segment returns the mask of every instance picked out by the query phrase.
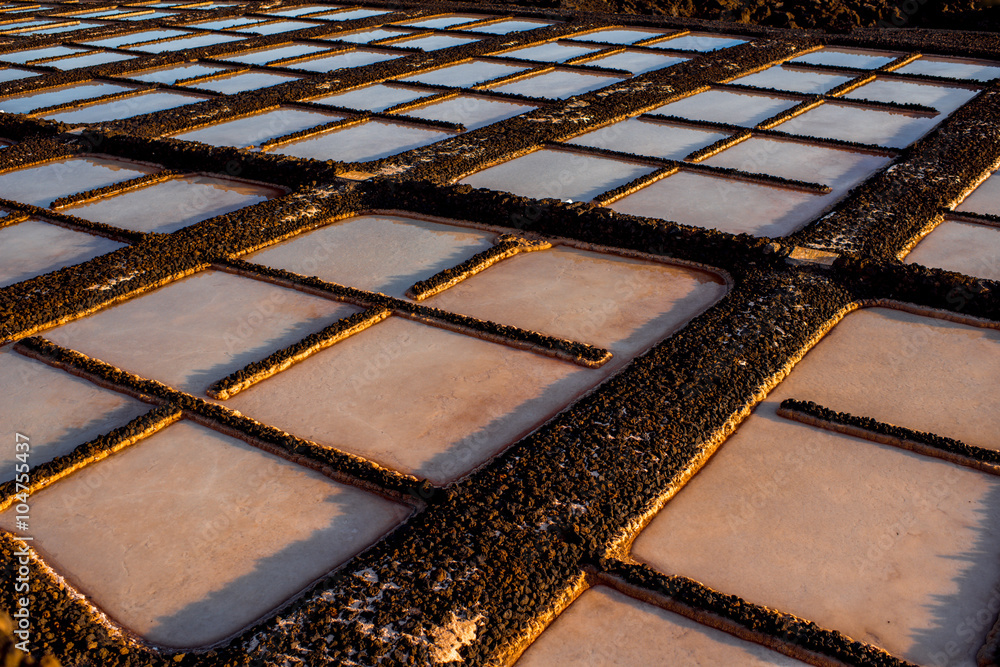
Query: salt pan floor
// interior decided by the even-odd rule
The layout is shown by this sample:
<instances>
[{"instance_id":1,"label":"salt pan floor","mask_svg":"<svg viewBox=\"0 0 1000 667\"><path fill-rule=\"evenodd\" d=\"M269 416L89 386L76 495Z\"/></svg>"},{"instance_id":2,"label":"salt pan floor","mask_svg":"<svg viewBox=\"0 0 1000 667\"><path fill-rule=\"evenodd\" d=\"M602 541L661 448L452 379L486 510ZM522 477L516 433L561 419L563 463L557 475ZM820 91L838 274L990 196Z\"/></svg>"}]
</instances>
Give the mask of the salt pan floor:
<instances>
[{"instance_id":1,"label":"salt pan floor","mask_svg":"<svg viewBox=\"0 0 1000 667\"><path fill-rule=\"evenodd\" d=\"M718 590L793 613L921 664L973 665L993 618L960 634L954 630L992 603L1000 589L1000 567L992 556L1000 547L1000 532L991 520L1000 505L1000 481L996 477L925 456L793 422L775 415L776 406L785 398L814 401L827 407L998 449L1000 395L994 382L1000 371L1000 332L882 309L854 312L834 328L806 357L637 538L632 555L666 573L688 576Z\"/></svg>"}]
</instances>

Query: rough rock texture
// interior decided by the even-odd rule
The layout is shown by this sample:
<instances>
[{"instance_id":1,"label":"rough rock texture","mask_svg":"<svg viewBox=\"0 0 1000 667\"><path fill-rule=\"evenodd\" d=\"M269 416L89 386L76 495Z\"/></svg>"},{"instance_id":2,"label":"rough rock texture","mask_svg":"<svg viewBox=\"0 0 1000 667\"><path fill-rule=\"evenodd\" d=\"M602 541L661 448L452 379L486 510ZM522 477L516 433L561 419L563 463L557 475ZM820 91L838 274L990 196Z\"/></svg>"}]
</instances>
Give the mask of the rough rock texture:
<instances>
[{"instance_id":1,"label":"rough rock texture","mask_svg":"<svg viewBox=\"0 0 1000 667\"><path fill-rule=\"evenodd\" d=\"M996 31L1000 30L1000 11L991 0L957 0L942 2L930 0L789 0L774 2L767 0L516 0L514 4L527 7L556 8L614 13L655 15L729 21L782 28L797 28L835 32L848 32L859 27L891 29L902 28Z\"/></svg>"}]
</instances>

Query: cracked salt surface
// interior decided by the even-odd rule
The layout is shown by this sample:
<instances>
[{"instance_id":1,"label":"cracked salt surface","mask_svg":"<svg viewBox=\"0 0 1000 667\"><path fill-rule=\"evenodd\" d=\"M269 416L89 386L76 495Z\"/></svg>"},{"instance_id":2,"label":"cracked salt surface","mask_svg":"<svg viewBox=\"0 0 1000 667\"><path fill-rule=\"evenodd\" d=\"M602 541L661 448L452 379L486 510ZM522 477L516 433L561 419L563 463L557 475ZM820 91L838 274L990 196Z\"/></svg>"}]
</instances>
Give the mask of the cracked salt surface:
<instances>
[{"instance_id":1,"label":"cracked salt surface","mask_svg":"<svg viewBox=\"0 0 1000 667\"><path fill-rule=\"evenodd\" d=\"M1000 281L1000 228L992 226L956 220L946 219L916 246L904 259L907 264L921 264L925 266L960 272L967 275Z\"/></svg>"},{"instance_id":2,"label":"cracked salt surface","mask_svg":"<svg viewBox=\"0 0 1000 667\"><path fill-rule=\"evenodd\" d=\"M630 72L633 76L668 67L686 61L686 58L654 53L631 51L626 51L585 61L579 64L623 70Z\"/></svg>"},{"instance_id":3,"label":"cracked salt surface","mask_svg":"<svg viewBox=\"0 0 1000 667\"><path fill-rule=\"evenodd\" d=\"M824 93L837 86L850 80L852 76L829 74L807 70L801 70L779 65L775 65L770 68L734 79L730 83L750 86L811 94L819 94Z\"/></svg>"},{"instance_id":4,"label":"cracked salt surface","mask_svg":"<svg viewBox=\"0 0 1000 667\"><path fill-rule=\"evenodd\" d=\"M458 65L453 65L406 77L399 79L405 82L416 82L437 85L443 85L457 87L470 87L487 81L523 71L524 67L511 64L482 60L472 60Z\"/></svg>"},{"instance_id":5,"label":"cracked salt surface","mask_svg":"<svg viewBox=\"0 0 1000 667\"><path fill-rule=\"evenodd\" d=\"M619 367L685 323L724 295L727 289L721 279L709 273L671 265L557 246L549 250L523 253L496 265L431 298L428 305L611 349L616 358L606 370Z\"/></svg>"},{"instance_id":6,"label":"cracked salt surface","mask_svg":"<svg viewBox=\"0 0 1000 667\"><path fill-rule=\"evenodd\" d=\"M849 141L887 147L904 147L915 141L928 132L942 120L944 116L929 117L924 113L863 108L835 102L828 102L785 121L774 127L778 131L800 135Z\"/></svg>"},{"instance_id":7,"label":"cracked salt surface","mask_svg":"<svg viewBox=\"0 0 1000 667\"><path fill-rule=\"evenodd\" d=\"M247 278L216 271L205 271L47 332L46 337L53 341L133 372L202 397L209 385L253 361L259 360L360 309Z\"/></svg>"},{"instance_id":8,"label":"cracked salt surface","mask_svg":"<svg viewBox=\"0 0 1000 667\"><path fill-rule=\"evenodd\" d=\"M4 287L69 266L81 263L123 247L122 243L37 220L30 219L11 226L0 228L0 287Z\"/></svg>"},{"instance_id":9,"label":"cracked salt surface","mask_svg":"<svg viewBox=\"0 0 1000 667\"><path fill-rule=\"evenodd\" d=\"M796 105L799 101L786 98L779 98L762 94L721 90L708 90L659 107L647 113L678 117L696 120L727 123L751 128L758 123Z\"/></svg>"},{"instance_id":10,"label":"cracked salt surface","mask_svg":"<svg viewBox=\"0 0 1000 667\"><path fill-rule=\"evenodd\" d=\"M474 130L534 109L534 106L468 95L459 96L405 111L400 115L450 122L463 125L468 130Z\"/></svg>"},{"instance_id":11,"label":"cracked salt surface","mask_svg":"<svg viewBox=\"0 0 1000 667\"><path fill-rule=\"evenodd\" d=\"M356 488L335 482L319 473L202 426L182 421L145 439L32 495L33 544L48 563L113 619L152 642L171 647L198 647L222 640L268 612L405 520L412 509ZM13 509L0 514L0 528L14 530ZM194 553L200 566L192 567Z\"/></svg>"},{"instance_id":12,"label":"cracked salt surface","mask_svg":"<svg viewBox=\"0 0 1000 667\"><path fill-rule=\"evenodd\" d=\"M304 234L251 255L247 259L252 262L358 288L384 293L402 299L409 287L492 247L494 233L400 216L370 215L352 217Z\"/></svg>"},{"instance_id":13,"label":"cracked salt surface","mask_svg":"<svg viewBox=\"0 0 1000 667\"><path fill-rule=\"evenodd\" d=\"M227 146L246 147L255 146L275 138L341 119L342 115L288 108L279 109L234 120L211 124L198 129L177 134L173 138L191 141L197 141L217 146Z\"/></svg>"},{"instance_id":14,"label":"cracked salt surface","mask_svg":"<svg viewBox=\"0 0 1000 667\"><path fill-rule=\"evenodd\" d=\"M82 106L43 115L44 118L72 124L99 122L123 119L173 108L202 101L210 98L193 93L183 93L171 91L152 91L105 102Z\"/></svg>"},{"instance_id":15,"label":"cracked salt surface","mask_svg":"<svg viewBox=\"0 0 1000 667\"><path fill-rule=\"evenodd\" d=\"M757 137L752 137L720 152L703 161L705 165L742 170L749 173L759 173L830 186L833 191L825 197L832 202L891 162L891 158L882 156L791 141Z\"/></svg>"},{"instance_id":16,"label":"cracked salt surface","mask_svg":"<svg viewBox=\"0 0 1000 667\"><path fill-rule=\"evenodd\" d=\"M832 48L825 47L808 54L794 58L789 63L802 63L865 69L874 69L885 65L904 54L860 49Z\"/></svg>"},{"instance_id":17,"label":"cracked salt surface","mask_svg":"<svg viewBox=\"0 0 1000 667\"><path fill-rule=\"evenodd\" d=\"M379 120L371 120L362 123L332 130L279 145L268 149L270 152L302 158L362 162L388 157L395 154L430 144L454 136L449 132Z\"/></svg>"},{"instance_id":18,"label":"cracked salt surface","mask_svg":"<svg viewBox=\"0 0 1000 667\"><path fill-rule=\"evenodd\" d=\"M106 186L157 171L156 168L120 160L98 157L73 157L46 162L41 164L0 174L0 188L6 198L46 208L53 200L73 194Z\"/></svg>"},{"instance_id":19,"label":"cracked salt surface","mask_svg":"<svg viewBox=\"0 0 1000 667\"><path fill-rule=\"evenodd\" d=\"M601 374L562 361L393 316L236 395L226 402L229 407L300 437L361 456L401 472L419 475L441 484L459 478L517 440L603 378Z\"/></svg>"},{"instance_id":20,"label":"cracked salt surface","mask_svg":"<svg viewBox=\"0 0 1000 667\"><path fill-rule=\"evenodd\" d=\"M169 233L200 221L230 212L281 195L282 190L225 179L203 176L184 176L64 209L69 214L118 227L142 232ZM145 208L144 215L136 215L136 211Z\"/></svg>"},{"instance_id":21,"label":"cracked salt surface","mask_svg":"<svg viewBox=\"0 0 1000 667\"><path fill-rule=\"evenodd\" d=\"M1000 589L1000 566L992 556L1000 549L1000 531L991 519L1000 507L1000 479L932 458L777 417L776 406L785 398L813 401L830 408L959 439L978 446L1000 448L1000 396L994 379L1000 375L1000 332L884 309L868 309L848 315L810 352L643 531L632 546L632 555L666 573L688 576L722 592L806 618L919 664L951 664L974 665L989 623L958 633L954 629L993 603Z\"/></svg>"},{"instance_id":22,"label":"cracked salt surface","mask_svg":"<svg viewBox=\"0 0 1000 667\"><path fill-rule=\"evenodd\" d=\"M734 234L744 233L773 237L784 236L800 228L819 215L831 203L827 196L713 175L681 171L646 186L607 205L610 209L627 214L666 219L683 224L719 230Z\"/></svg>"},{"instance_id":23,"label":"cracked salt surface","mask_svg":"<svg viewBox=\"0 0 1000 667\"><path fill-rule=\"evenodd\" d=\"M0 404L0 421L14 432L30 434L30 464L36 466L70 453L75 447L124 424L148 411L151 407L134 399L100 387L63 371L13 352L10 348L0 348L0 390L5 398ZM15 449L6 448L2 458L3 472L0 476L0 483L13 479L16 462Z\"/></svg>"},{"instance_id":24,"label":"cracked salt surface","mask_svg":"<svg viewBox=\"0 0 1000 667\"><path fill-rule=\"evenodd\" d=\"M529 197L567 199L575 201L588 201L606 192L654 171L655 167L636 164L615 159L549 149L542 149L472 174L459 181L474 187L505 191Z\"/></svg>"},{"instance_id":25,"label":"cracked salt surface","mask_svg":"<svg viewBox=\"0 0 1000 667\"><path fill-rule=\"evenodd\" d=\"M621 80L621 77L583 73L576 71L556 70L541 74L528 76L511 82L491 87L494 91L541 98L562 99L599 89Z\"/></svg>"},{"instance_id":26,"label":"cracked salt surface","mask_svg":"<svg viewBox=\"0 0 1000 667\"><path fill-rule=\"evenodd\" d=\"M462 476L562 408L654 342L663 338L724 294L726 288L716 277L688 269L570 249L529 253L507 260L431 299L430 305L598 344L610 345L617 358L601 369L583 369L542 356L393 317L230 399L226 404L250 416L316 442L364 456L395 469L446 482ZM512 282L525 288L497 292L496 280L506 285ZM618 297L628 294L627 308Z\"/></svg>"},{"instance_id":27,"label":"cracked salt surface","mask_svg":"<svg viewBox=\"0 0 1000 667\"><path fill-rule=\"evenodd\" d=\"M567 140L566 144L586 146L642 155L678 160L683 160L687 155L695 150L712 144L729 135L721 133L680 126L671 125L633 118L606 126L600 129Z\"/></svg>"},{"instance_id":28,"label":"cracked salt surface","mask_svg":"<svg viewBox=\"0 0 1000 667\"><path fill-rule=\"evenodd\" d=\"M73 102L86 100L115 93L124 92L135 89L132 87L100 82L88 82L62 86L10 97L0 100L0 112L13 113L26 113L34 110Z\"/></svg>"},{"instance_id":29,"label":"cracked salt surface","mask_svg":"<svg viewBox=\"0 0 1000 667\"><path fill-rule=\"evenodd\" d=\"M603 667L608 664L629 667L675 664L696 667L715 667L719 665L739 665L745 667L792 667L805 664L756 644L738 638L650 604L642 602L604 586L597 586L586 591L564 611L531 645L516 663L517 667L548 667L552 665L572 665L582 667Z\"/></svg>"}]
</instances>

